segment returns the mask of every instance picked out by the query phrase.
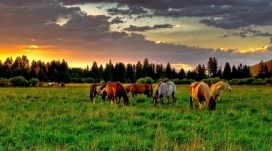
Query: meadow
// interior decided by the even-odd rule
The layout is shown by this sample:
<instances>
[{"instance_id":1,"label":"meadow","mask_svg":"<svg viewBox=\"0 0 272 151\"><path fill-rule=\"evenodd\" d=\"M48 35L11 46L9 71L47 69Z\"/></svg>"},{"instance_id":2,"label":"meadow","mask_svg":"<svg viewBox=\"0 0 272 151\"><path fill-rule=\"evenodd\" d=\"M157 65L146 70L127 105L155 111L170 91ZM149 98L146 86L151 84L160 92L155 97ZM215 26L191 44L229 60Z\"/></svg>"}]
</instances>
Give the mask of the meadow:
<instances>
[{"instance_id":1,"label":"meadow","mask_svg":"<svg viewBox=\"0 0 272 151\"><path fill-rule=\"evenodd\" d=\"M89 84L66 84L66 88L54 87L47 87L13 88L0 87L0 150L191 150L265 150L272 150L272 86L232 86L232 92L224 91L220 101L217 104L215 111L209 111L206 107L203 111L198 109L198 103L193 110L190 106L189 97L189 85L177 85L177 104L167 103L163 106L159 103L157 107L153 107L153 103L151 98L147 98L141 94L136 98L132 98L130 92L130 106L124 106L122 98L120 106L112 105L107 101L100 103L100 96L96 96L96 103L90 103L89 92Z\"/></svg>"}]
</instances>

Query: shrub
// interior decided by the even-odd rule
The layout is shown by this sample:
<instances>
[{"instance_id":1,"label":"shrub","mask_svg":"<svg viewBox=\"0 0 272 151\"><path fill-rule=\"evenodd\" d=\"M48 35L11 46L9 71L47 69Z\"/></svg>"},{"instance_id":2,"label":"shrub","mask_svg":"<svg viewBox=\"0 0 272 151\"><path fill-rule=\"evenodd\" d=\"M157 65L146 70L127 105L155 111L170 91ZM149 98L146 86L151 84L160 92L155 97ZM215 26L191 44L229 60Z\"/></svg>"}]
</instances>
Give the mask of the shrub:
<instances>
[{"instance_id":1,"label":"shrub","mask_svg":"<svg viewBox=\"0 0 272 151\"><path fill-rule=\"evenodd\" d=\"M35 78L31 78L33 79L29 79L31 80L29 81L31 85L35 87L36 86L38 85L39 81L39 79Z\"/></svg>"},{"instance_id":2,"label":"shrub","mask_svg":"<svg viewBox=\"0 0 272 151\"><path fill-rule=\"evenodd\" d=\"M18 77L11 78L8 80L14 84L14 86L29 86L29 83L24 77L20 76L16 76Z\"/></svg>"},{"instance_id":3,"label":"shrub","mask_svg":"<svg viewBox=\"0 0 272 151\"><path fill-rule=\"evenodd\" d=\"M154 82L154 80L150 77L144 77L146 78L141 78L136 81L137 84L153 84Z\"/></svg>"},{"instance_id":4,"label":"shrub","mask_svg":"<svg viewBox=\"0 0 272 151\"><path fill-rule=\"evenodd\" d=\"M105 81L102 79L100 82L100 84L105 84Z\"/></svg>"}]
</instances>

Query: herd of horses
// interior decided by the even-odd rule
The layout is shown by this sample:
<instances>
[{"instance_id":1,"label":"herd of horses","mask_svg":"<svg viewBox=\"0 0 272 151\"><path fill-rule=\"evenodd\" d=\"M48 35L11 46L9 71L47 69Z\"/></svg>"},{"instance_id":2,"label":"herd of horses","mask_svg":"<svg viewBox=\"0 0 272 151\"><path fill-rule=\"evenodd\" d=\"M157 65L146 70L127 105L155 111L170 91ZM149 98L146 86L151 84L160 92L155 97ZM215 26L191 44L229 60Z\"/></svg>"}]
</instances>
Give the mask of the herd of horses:
<instances>
[{"instance_id":1,"label":"herd of horses","mask_svg":"<svg viewBox=\"0 0 272 151\"><path fill-rule=\"evenodd\" d=\"M176 85L172 82L160 82L155 85L155 92L153 96L153 89L151 84L137 84L133 83L126 87L124 87L121 82L109 82L105 84L93 83L90 87L90 98L91 102L95 103L94 99L97 94L101 96L100 102L105 101L106 97L112 105L115 101L118 106L120 104L120 100L122 97L124 101L124 105L129 106L129 100L128 93L130 92L132 95L132 97L137 97L137 94L143 94L148 97L152 97L154 108L156 105L158 100L160 100L163 107L165 97L166 99L167 97L168 103L171 96L173 104L177 103L176 102ZM222 90L225 89L232 91L232 90L228 82L220 81L216 83L209 85L203 82L193 82L190 86L190 103L192 108L194 108L194 100L198 100L199 105L199 109L203 109L208 103L208 110L215 110L216 102L219 101L222 94Z\"/></svg>"}]
</instances>

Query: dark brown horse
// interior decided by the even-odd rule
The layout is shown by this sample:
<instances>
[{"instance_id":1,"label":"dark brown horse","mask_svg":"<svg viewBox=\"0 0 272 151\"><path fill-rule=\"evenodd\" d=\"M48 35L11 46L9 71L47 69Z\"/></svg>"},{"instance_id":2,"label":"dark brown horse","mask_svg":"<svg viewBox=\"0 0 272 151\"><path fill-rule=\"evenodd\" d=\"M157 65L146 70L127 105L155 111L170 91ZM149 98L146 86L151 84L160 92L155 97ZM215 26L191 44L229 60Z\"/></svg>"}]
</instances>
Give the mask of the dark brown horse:
<instances>
[{"instance_id":1,"label":"dark brown horse","mask_svg":"<svg viewBox=\"0 0 272 151\"><path fill-rule=\"evenodd\" d=\"M98 95L102 96L101 101L102 103L102 99L104 101L107 94L106 91L106 84L94 83L90 86L90 98L92 103L95 103L94 98L97 94Z\"/></svg>"},{"instance_id":2,"label":"dark brown horse","mask_svg":"<svg viewBox=\"0 0 272 151\"><path fill-rule=\"evenodd\" d=\"M151 97L153 94L153 90L151 85L149 84L133 84L132 86L131 84L130 91L132 93L132 97L137 96L137 94L142 94L142 93L146 95L147 97Z\"/></svg>"},{"instance_id":3,"label":"dark brown horse","mask_svg":"<svg viewBox=\"0 0 272 151\"><path fill-rule=\"evenodd\" d=\"M123 97L124 101L124 105L128 106L129 104L129 100L126 90L121 83L117 81L118 82L108 82L106 85L106 90L109 101L113 104L113 103L116 99L116 104L119 105L121 97ZM118 96L118 100L117 98Z\"/></svg>"},{"instance_id":4,"label":"dark brown horse","mask_svg":"<svg viewBox=\"0 0 272 151\"><path fill-rule=\"evenodd\" d=\"M61 87L65 87L65 83L63 82L61 82Z\"/></svg>"},{"instance_id":5,"label":"dark brown horse","mask_svg":"<svg viewBox=\"0 0 272 151\"><path fill-rule=\"evenodd\" d=\"M42 81L38 83L39 88L40 87L43 87L43 82Z\"/></svg>"},{"instance_id":6,"label":"dark brown horse","mask_svg":"<svg viewBox=\"0 0 272 151\"><path fill-rule=\"evenodd\" d=\"M0 82L0 86L5 87L6 85L6 83L4 82Z\"/></svg>"}]
</instances>

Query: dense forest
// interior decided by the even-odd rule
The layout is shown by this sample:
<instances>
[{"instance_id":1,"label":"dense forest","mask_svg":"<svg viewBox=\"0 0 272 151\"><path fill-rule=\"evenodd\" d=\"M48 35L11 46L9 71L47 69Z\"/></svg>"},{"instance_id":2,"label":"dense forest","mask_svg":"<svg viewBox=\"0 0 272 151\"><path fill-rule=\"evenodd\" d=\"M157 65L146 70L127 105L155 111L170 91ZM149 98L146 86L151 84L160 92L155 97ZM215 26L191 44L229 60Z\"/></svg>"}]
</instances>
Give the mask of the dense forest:
<instances>
[{"instance_id":1,"label":"dense forest","mask_svg":"<svg viewBox=\"0 0 272 151\"><path fill-rule=\"evenodd\" d=\"M12 57L8 57L3 63L0 59L0 78L4 78L8 79L14 77L21 76L28 80L35 78L45 82L51 81L62 82L90 83L95 82L119 81L126 83L135 83L139 78L149 77L155 80L167 78L168 79L191 79L199 81L200 80L211 77L218 77L226 80L247 78L252 77L249 66L241 64L237 66L233 65L231 66L227 61L223 67L218 65L218 60L215 58L209 58L206 64L200 64L192 70L185 71L184 69L177 70L171 67L170 63L168 61L167 65L150 63L146 57L143 62L139 61L135 64L125 64L121 62L116 62L115 65L109 60L105 67L95 61L93 62L92 67L87 66L86 68L69 68L68 63L63 59L62 61L58 60L53 60L50 62L46 62L39 60L30 62L26 55L21 56L18 56L14 61ZM272 74L272 59L269 63L265 63L262 61L257 65L258 69L257 74L253 75L262 78L270 78Z\"/></svg>"}]
</instances>

